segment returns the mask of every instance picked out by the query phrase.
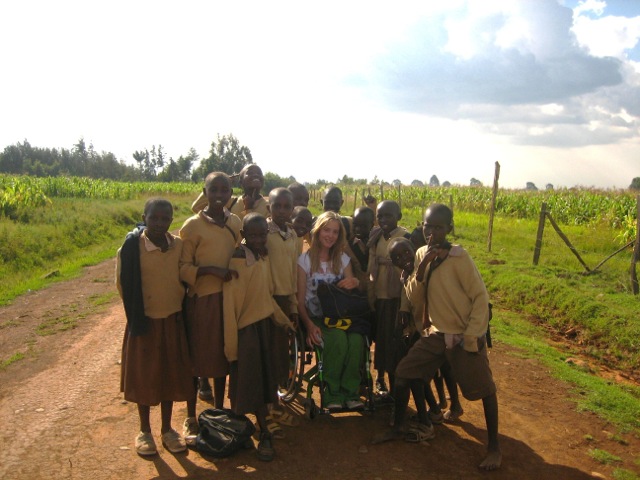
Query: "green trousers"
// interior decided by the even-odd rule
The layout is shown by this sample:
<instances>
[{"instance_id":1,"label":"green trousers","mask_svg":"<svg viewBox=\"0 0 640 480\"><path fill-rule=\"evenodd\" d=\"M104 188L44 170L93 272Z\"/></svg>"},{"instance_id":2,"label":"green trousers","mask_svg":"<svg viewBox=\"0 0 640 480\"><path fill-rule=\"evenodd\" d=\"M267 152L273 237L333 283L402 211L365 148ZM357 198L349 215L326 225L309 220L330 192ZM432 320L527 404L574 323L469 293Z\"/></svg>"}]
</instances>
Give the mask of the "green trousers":
<instances>
[{"instance_id":1,"label":"green trousers","mask_svg":"<svg viewBox=\"0 0 640 480\"><path fill-rule=\"evenodd\" d=\"M347 400L359 400L359 389L361 381L360 370L362 364L364 340L362 334L349 333L337 328L330 328L320 325L324 341L323 374L326 387L324 398L325 406L331 403L337 403L344 404Z\"/></svg>"}]
</instances>

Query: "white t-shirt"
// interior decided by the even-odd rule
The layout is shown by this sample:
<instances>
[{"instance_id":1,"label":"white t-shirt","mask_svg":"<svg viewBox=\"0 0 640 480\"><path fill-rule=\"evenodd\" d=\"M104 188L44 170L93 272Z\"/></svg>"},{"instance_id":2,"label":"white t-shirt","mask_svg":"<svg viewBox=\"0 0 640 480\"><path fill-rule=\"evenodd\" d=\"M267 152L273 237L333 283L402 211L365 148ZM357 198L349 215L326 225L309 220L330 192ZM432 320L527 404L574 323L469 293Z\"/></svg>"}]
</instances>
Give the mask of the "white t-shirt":
<instances>
[{"instance_id":1,"label":"white t-shirt","mask_svg":"<svg viewBox=\"0 0 640 480\"><path fill-rule=\"evenodd\" d=\"M341 258L341 264L340 273L336 276L331 267L331 262L320 262L320 271L311 273L311 262L309 252L304 252L298 259L298 265L305 271L307 282L305 298L305 305L310 317L317 318L322 316L322 311L319 300L317 296L317 288L320 281L328 283L335 283L344 277L344 271L350 261L350 257L346 253L342 253Z\"/></svg>"}]
</instances>

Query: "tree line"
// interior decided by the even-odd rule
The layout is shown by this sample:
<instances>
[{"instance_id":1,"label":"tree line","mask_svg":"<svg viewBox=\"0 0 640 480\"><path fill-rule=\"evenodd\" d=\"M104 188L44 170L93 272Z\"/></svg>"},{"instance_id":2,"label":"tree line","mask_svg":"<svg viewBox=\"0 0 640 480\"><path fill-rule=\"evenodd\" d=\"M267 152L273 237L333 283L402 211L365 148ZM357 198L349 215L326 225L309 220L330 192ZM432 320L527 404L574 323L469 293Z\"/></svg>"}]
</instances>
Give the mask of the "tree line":
<instances>
[{"instance_id":1,"label":"tree line","mask_svg":"<svg viewBox=\"0 0 640 480\"><path fill-rule=\"evenodd\" d=\"M111 152L98 152L90 142L88 146L82 137L71 149L34 147L27 140L6 147L0 154L0 173L37 176L75 176L124 181L202 182L208 173L214 171L222 171L230 175L236 174L245 166L253 162L251 151L232 134L218 135L211 145L208 157L201 158L193 147L176 159L167 156L162 145L153 146L149 149L137 150L131 154L135 164L129 164L118 158ZM311 187L318 188L333 184L352 185L400 185L401 181L397 179L389 183L375 177L371 180L353 178L345 175L334 182L319 178ZM286 186L296 181L293 176L283 177L271 172L265 172L265 192L280 186ZM427 185L433 187L452 185L446 180L441 184L436 175L432 175ZM640 190L640 176L631 181L629 189ZM472 177L469 186L482 186L482 182ZM411 186L427 186L421 181L416 179L411 182ZM527 182L526 190L539 190L532 182ZM553 190L553 185L547 184L545 190Z\"/></svg>"}]
</instances>

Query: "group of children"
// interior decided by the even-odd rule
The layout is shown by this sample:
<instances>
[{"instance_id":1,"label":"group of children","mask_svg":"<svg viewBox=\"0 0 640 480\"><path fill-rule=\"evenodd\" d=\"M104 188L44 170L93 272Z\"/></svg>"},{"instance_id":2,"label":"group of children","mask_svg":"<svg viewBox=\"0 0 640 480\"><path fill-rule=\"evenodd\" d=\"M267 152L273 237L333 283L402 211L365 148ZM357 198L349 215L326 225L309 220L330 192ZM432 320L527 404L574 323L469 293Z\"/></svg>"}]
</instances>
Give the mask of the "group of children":
<instances>
[{"instance_id":1,"label":"group of children","mask_svg":"<svg viewBox=\"0 0 640 480\"><path fill-rule=\"evenodd\" d=\"M243 195L233 198L231 179L219 171L207 175L202 193L192 206L195 215L186 220L177 237L168 232L173 218L171 204L162 198L147 201L143 216L144 226L129 234L118 254L117 284L124 303L127 320L122 355L122 389L126 400L139 404L140 430L134 444L140 456L157 453L149 421L149 406L161 404L163 445L171 452L184 451L197 434L196 397L213 399L216 408L223 408L227 375L231 408L236 414L254 413L260 432L257 455L264 462L274 459L273 439L284 436L279 424L296 425L300 420L278 407L277 389L287 381L289 370L289 329L303 328L308 345L322 345L324 352L327 409L361 409L359 367L363 336L327 325L319 308L317 288L321 282L336 283L339 288L366 291L374 313L371 335L374 341L377 397L394 404L390 431L373 438L375 443L402 437L410 442L433 438L433 423L456 419L462 412L457 393L456 378L466 399L483 399L489 436L489 454L480 467L489 470L499 467L501 458L497 438L497 402L483 338L488 321L486 289L470 258L462 248L445 242L453 221L448 207L436 204L427 210L422 235L413 235L398 224L403 215L397 202L383 200L375 208L359 207L352 217L341 216L342 192L336 186L326 189L321 199L324 212L315 219L307 208L310 194L298 183L269 192L268 203L259 193L265 183L260 168L253 163L239 173ZM172 402L187 401L187 413L182 436L171 427ZM443 413L446 404L441 379L437 402L427 381L444 377L450 394L451 408ZM404 417L411 391L418 411L417 422L409 426ZM213 377L213 393L207 383Z\"/></svg>"}]
</instances>

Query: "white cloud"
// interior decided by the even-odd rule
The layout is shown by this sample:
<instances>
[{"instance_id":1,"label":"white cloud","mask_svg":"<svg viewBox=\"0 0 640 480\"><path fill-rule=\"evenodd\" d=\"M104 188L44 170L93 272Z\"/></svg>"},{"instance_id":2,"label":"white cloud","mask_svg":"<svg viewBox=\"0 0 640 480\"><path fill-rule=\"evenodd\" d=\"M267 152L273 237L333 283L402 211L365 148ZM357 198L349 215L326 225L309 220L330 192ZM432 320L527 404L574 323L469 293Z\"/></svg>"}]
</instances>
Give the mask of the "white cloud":
<instances>
[{"instance_id":1,"label":"white cloud","mask_svg":"<svg viewBox=\"0 0 640 480\"><path fill-rule=\"evenodd\" d=\"M536 1L522 0L496 4L480 13L463 7L419 20L403 43L399 41L377 64L378 70L368 78L372 93L393 109L458 119L468 118L482 124L487 131L508 135L516 143L561 146L573 146L610 143L638 135L638 118L640 114L640 85L638 74L624 59L590 54L584 44L576 40L574 12L552 0ZM595 20L602 30L626 32L625 41L617 41L618 48L628 48L634 37L630 21L624 22L625 28L612 28L612 16ZM601 12L601 2L582 2L576 12ZM603 36L601 45L614 45ZM548 110L551 103L555 111Z\"/></svg>"}]
</instances>

